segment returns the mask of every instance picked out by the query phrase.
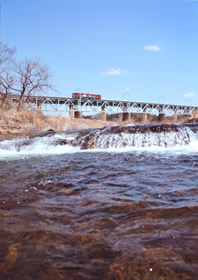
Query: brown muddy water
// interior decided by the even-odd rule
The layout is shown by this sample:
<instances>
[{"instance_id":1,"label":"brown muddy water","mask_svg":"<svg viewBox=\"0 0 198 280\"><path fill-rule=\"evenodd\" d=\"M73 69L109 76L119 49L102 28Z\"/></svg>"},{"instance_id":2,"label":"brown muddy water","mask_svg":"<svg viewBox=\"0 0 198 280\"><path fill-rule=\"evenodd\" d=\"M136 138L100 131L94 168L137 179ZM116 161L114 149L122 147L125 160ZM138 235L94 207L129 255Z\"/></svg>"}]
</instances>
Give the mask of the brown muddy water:
<instances>
[{"instance_id":1,"label":"brown muddy water","mask_svg":"<svg viewBox=\"0 0 198 280\"><path fill-rule=\"evenodd\" d=\"M198 279L198 154L195 149L187 152L172 150L157 151L157 147L155 151L140 150L122 151L96 150L90 151L43 155L23 155L23 157L3 157L0 164L0 279L68 279L172 279Z\"/></svg>"}]
</instances>

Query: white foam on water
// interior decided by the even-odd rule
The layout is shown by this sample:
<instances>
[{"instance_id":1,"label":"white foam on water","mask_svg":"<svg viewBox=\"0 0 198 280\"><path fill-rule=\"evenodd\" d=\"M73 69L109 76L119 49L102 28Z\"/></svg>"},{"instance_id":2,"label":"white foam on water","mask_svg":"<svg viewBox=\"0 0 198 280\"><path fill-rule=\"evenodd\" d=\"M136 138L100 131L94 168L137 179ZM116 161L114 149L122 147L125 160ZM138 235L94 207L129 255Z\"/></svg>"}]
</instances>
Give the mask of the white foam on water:
<instances>
[{"instance_id":1,"label":"white foam on water","mask_svg":"<svg viewBox=\"0 0 198 280\"><path fill-rule=\"evenodd\" d=\"M42 137L37 137L31 140L23 139L8 140L0 142L0 160L4 160L10 158L14 159L40 155L56 155L80 152L115 152L119 153L126 152L145 151L155 153L167 152L178 153L198 153L198 141L195 133L188 128L182 128L175 132L146 133L139 133L131 134L123 132L119 134L99 134L100 137L94 138L94 149L88 150L81 150L80 146L64 145L57 145L57 140L74 140L74 136L70 135L58 135Z\"/></svg>"},{"instance_id":2,"label":"white foam on water","mask_svg":"<svg viewBox=\"0 0 198 280\"><path fill-rule=\"evenodd\" d=\"M137 152L141 152L160 153L170 153L181 154L198 153L198 140L192 142L187 145L178 145L174 147L161 147L157 146L143 147L126 147L116 148L100 149L100 148L89 150L89 152L101 152L118 153ZM87 150L84 150L84 152L87 152Z\"/></svg>"},{"instance_id":3,"label":"white foam on water","mask_svg":"<svg viewBox=\"0 0 198 280\"><path fill-rule=\"evenodd\" d=\"M22 143L27 140L25 139L20 139L1 141L0 144L0 160L3 160L7 158L20 158L26 156L48 155L51 155L80 152L80 147L74 147L70 145L54 145L54 141L58 139L65 139L65 137L61 135L54 135L56 136L46 137L42 137L34 138L31 144L27 145ZM22 144L21 146L19 145Z\"/></svg>"}]
</instances>

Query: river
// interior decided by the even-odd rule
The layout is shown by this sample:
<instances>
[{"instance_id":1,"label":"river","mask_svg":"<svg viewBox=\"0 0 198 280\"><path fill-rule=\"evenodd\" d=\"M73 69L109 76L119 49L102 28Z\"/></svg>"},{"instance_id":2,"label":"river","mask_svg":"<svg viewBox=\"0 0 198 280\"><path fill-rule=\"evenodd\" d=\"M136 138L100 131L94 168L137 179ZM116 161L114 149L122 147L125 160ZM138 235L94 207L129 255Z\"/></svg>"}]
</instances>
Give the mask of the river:
<instances>
[{"instance_id":1,"label":"river","mask_svg":"<svg viewBox=\"0 0 198 280\"><path fill-rule=\"evenodd\" d=\"M75 131L25 139L18 139L0 142L0 279L68 279L157 279L197 279L198 271L198 142L196 134L197 127L180 127L176 129L171 126L154 132L152 126L143 126L143 130L125 127L123 132L123 128L100 130L92 130L83 132Z\"/></svg>"}]
</instances>

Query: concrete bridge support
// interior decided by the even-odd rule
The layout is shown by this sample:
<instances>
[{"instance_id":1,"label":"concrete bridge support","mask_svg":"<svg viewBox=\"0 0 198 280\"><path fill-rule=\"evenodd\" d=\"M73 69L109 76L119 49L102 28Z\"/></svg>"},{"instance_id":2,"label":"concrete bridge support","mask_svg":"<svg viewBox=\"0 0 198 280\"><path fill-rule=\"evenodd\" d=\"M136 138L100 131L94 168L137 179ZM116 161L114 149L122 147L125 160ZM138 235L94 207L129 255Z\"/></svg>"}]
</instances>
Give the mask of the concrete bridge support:
<instances>
[{"instance_id":1,"label":"concrete bridge support","mask_svg":"<svg viewBox=\"0 0 198 280\"><path fill-rule=\"evenodd\" d=\"M160 113L158 118L160 122L164 121L165 117L165 114L164 113Z\"/></svg>"},{"instance_id":2,"label":"concrete bridge support","mask_svg":"<svg viewBox=\"0 0 198 280\"><path fill-rule=\"evenodd\" d=\"M125 121L130 120L130 113L126 112L123 112L123 116L122 121Z\"/></svg>"},{"instance_id":3,"label":"concrete bridge support","mask_svg":"<svg viewBox=\"0 0 198 280\"><path fill-rule=\"evenodd\" d=\"M102 121L106 121L106 104L103 104L102 107L102 112L101 117Z\"/></svg>"},{"instance_id":4,"label":"concrete bridge support","mask_svg":"<svg viewBox=\"0 0 198 280\"><path fill-rule=\"evenodd\" d=\"M175 113L173 116L173 121L176 122L178 121L178 115Z\"/></svg>"},{"instance_id":5,"label":"concrete bridge support","mask_svg":"<svg viewBox=\"0 0 198 280\"><path fill-rule=\"evenodd\" d=\"M143 111L143 122L146 123L148 119L147 113L147 109L146 107Z\"/></svg>"},{"instance_id":6,"label":"concrete bridge support","mask_svg":"<svg viewBox=\"0 0 198 280\"><path fill-rule=\"evenodd\" d=\"M42 110L42 102L37 101L37 110Z\"/></svg>"},{"instance_id":7,"label":"concrete bridge support","mask_svg":"<svg viewBox=\"0 0 198 280\"><path fill-rule=\"evenodd\" d=\"M79 111L75 111L74 114L74 118L79 119L81 116L81 112Z\"/></svg>"},{"instance_id":8,"label":"concrete bridge support","mask_svg":"<svg viewBox=\"0 0 198 280\"><path fill-rule=\"evenodd\" d=\"M195 109L193 113L191 115L192 118L197 118L198 116L198 109Z\"/></svg>"},{"instance_id":9,"label":"concrete bridge support","mask_svg":"<svg viewBox=\"0 0 198 280\"><path fill-rule=\"evenodd\" d=\"M73 105L71 104L69 104L69 119L72 120L73 118Z\"/></svg>"}]
</instances>

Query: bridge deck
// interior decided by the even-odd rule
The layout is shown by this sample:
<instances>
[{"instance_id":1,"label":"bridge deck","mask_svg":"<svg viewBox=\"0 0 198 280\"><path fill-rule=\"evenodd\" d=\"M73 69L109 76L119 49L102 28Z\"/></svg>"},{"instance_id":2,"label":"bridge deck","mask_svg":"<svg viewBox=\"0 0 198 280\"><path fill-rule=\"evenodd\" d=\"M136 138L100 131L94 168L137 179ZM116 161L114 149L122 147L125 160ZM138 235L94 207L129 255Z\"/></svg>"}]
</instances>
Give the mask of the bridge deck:
<instances>
[{"instance_id":1,"label":"bridge deck","mask_svg":"<svg viewBox=\"0 0 198 280\"><path fill-rule=\"evenodd\" d=\"M30 96L28 102L32 104L37 108L47 111L70 111L93 112L99 112L108 111L112 113L116 111L126 112L130 113L135 112L141 113L160 114L191 114L195 111L198 111L198 106L177 105L169 104L142 102L129 101L109 100L104 99L102 100L91 100L87 98L75 99L76 98L66 97L41 96ZM19 101L19 95L11 95L12 100L15 102Z\"/></svg>"}]
</instances>

